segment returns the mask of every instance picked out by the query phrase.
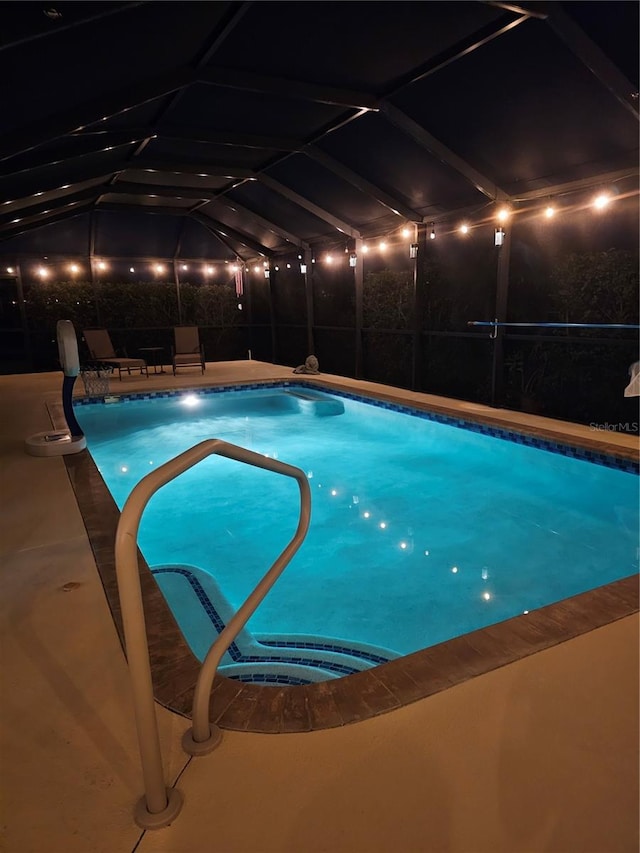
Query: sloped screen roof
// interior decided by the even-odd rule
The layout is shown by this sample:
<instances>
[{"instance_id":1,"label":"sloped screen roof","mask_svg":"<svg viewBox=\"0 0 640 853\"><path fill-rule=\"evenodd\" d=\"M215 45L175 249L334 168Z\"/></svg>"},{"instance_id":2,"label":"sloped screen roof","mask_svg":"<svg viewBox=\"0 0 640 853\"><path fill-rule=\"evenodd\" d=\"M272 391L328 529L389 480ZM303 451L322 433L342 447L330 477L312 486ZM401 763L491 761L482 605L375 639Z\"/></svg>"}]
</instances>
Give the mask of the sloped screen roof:
<instances>
[{"instance_id":1,"label":"sloped screen roof","mask_svg":"<svg viewBox=\"0 0 640 853\"><path fill-rule=\"evenodd\" d=\"M637 2L502 3L498 2L235 2L1 3L0 70L3 81L3 130L0 157L0 238L5 252L40 248L59 223L71 218L99 231L94 243L122 255L133 229L149 235L161 215L164 255L172 256L182 235L193 248L213 242L227 256L275 255L340 239L375 235L407 222L426 222L484 208L490 203L597 185L602 180L628 181L624 191L636 192L638 168Z\"/></svg>"}]
</instances>

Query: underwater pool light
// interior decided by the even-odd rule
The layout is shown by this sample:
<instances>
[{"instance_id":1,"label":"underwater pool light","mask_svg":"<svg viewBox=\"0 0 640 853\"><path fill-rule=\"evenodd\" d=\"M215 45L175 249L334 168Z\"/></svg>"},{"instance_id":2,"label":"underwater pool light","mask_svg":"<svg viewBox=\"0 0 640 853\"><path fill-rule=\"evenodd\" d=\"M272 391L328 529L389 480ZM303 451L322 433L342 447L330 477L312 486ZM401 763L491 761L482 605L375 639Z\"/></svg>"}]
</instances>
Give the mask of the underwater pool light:
<instances>
[{"instance_id":1,"label":"underwater pool light","mask_svg":"<svg viewBox=\"0 0 640 853\"><path fill-rule=\"evenodd\" d=\"M200 401L198 397L194 394L189 394L183 397L182 397L180 402L184 405L188 407L194 407L199 405Z\"/></svg>"}]
</instances>

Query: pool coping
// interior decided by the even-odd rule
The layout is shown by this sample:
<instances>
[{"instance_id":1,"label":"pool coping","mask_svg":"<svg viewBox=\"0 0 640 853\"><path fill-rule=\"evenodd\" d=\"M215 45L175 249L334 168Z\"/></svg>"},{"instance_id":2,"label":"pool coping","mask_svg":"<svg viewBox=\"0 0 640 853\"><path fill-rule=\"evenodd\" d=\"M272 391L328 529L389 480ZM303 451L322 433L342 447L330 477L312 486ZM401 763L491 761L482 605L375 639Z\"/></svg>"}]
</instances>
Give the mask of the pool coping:
<instances>
[{"instance_id":1,"label":"pool coping","mask_svg":"<svg viewBox=\"0 0 640 853\"><path fill-rule=\"evenodd\" d=\"M251 684L216 675L210 701L210 720L224 729L265 733L293 733L338 727L378 716L638 612L639 576L633 575L598 588L369 669L334 680L298 686ZM190 718L194 691L200 664L188 646L141 552L137 555L142 588L155 698L161 705ZM115 570L114 541L120 513L88 450L77 454L63 457L80 509L103 587L124 650L124 641ZM413 399L402 401L398 395L377 391L356 392L353 386L324 378L311 384L363 398L371 397L390 403L472 421L471 412L462 412L445 402L439 406ZM639 455L634 449L572 435L561 442L636 461ZM508 414L495 409L494 426L558 442L558 429L524 428L508 420ZM62 415L60 403L48 406L55 427ZM268 386L274 382L233 382L233 386ZM211 387L221 387L230 383L211 383ZM478 424L489 420L478 416Z\"/></svg>"}]
</instances>

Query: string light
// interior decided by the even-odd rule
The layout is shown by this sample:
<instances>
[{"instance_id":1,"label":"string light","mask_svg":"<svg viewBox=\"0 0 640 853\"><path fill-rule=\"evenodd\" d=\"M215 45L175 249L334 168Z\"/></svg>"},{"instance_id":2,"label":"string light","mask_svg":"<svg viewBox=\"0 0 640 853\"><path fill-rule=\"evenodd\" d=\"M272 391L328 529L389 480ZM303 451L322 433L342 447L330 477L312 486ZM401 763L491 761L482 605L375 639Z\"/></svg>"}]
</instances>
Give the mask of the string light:
<instances>
[{"instance_id":1,"label":"string light","mask_svg":"<svg viewBox=\"0 0 640 853\"><path fill-rule=\"evenodd\" d=\"M391 247L398 248L400 238L411 241L408 246L410 259L416 260L419 253L419 244L415 241L415 226L410 223L382 238L369 238L369 245L363 240L357 251L366 256L374 247L381 253L388 251ZM561 208L560 212L566 214L576 210L582 210L588 205L597 211L605 211L614 199L613 192L602 190L592 197L590 201L585 200L582 204ZM494 229L494 246L501 247L505 244L506 234L503 224L509 221L514 212L510 204L503 204L494 215L498 223ZM535 208L523 208L519 213L524 215L524 220L537 216L550 220L556 218L559 212L551 197ZM489 220L485 218L472 225L466 220L449 229L445 226L442 233L446 236L456 232L462 236L469 235L471 229L487 225ZM358 267L358 254L345 244L344 253L351 268ZM95 270L103 272L109 269L110 265L105 259L96 260L89 256L89 262ZM43 265L35 269L35 274L41 279L47 279L53 274L53 270ZM342 252L337 256L328 252L323 257L324 262L328 264L340 263ZM70 273L75 276L82 273L82 267L74 262L69 262L67 267ZM155 262L150 265L155 274L163 274L166 270L166 264ZM428 226L429 240L435 240L437 235L435 222L431 221ZM301 274L306 274L308 267L302 254L298 254L299 267ZM262 266L264 270L265 278L269 278L271 269L278 270L278 266L270 267L268 261L264 261ZM215 267L207 264L202 267L204 273L207 277L215 272ZM185 272L191 267L185 262L179 262L179 269ZM228 267L234 274L241 268L236 263ZM15 266L6 266L6 272L10 275L15 274ZM134 266L129 266L129 273L134 274L136 270ZM255 265L253 269L257 274L262 267ZM513 199L513 203L524 203L523 199ZM316 263L316 257L311 256L311 264ZM287 263L286 268L291 269L293 264ZM224 264L229 265L230 261L225 259ZM443 223L439 221L439 227L443 228ZM48 263L48 257L43 258Z\"/></svg>"}]
</instances>

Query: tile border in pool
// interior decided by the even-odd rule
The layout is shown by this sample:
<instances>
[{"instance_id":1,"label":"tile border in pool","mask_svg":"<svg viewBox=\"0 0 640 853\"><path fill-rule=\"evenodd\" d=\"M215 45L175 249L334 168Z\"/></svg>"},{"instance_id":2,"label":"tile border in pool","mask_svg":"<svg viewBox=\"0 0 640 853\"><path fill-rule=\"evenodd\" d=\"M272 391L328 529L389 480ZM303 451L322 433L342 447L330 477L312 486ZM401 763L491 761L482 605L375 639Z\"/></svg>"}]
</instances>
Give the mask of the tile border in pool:
<instances>
[{"instance_id":1,"label":"tile border in pool","mask_svg":"<svg viewBox=\"0 0 640 853\"><path fill-rule=\"evenodd\" d=\"M638 575L634 575L568 599L343 678L305 685L246 683L217 674L210 700L210 719L224 729L269 733L301 732L343 726L391 711L613 622L638 613ZM200 665L187 645L144 558L139 553L139 569L145 607L150 658L156 701L177 713L190 717L195 685ZM113 549L119 512L88 450L77 454L63 457L84 521L97 566L121 641L123 636ZM232 387L240 389L284 386L282 381L236 384ZM61 404L50 407L54 427L61 426ZM339 390L328 384L295 382L285 384ZM174 396L176 392L161 392L165 396ZM376 398L362 395L367 402Z\"/></svg>"},{"instance_id":2,"label":"tile border in pool","mask_svg":"<svg viewBox=\"0 0 640 853\"><path fill-rule=\"evenodd\" d=\"M288 662L319 669L324 669L339 675L347 675L357 672L355 668L329 661L304 658L287 658L276 654L266 655L270 648L300 648L292 644L266 643L256 640L256 645L265 647L265 656L243 654L235 641L230 644L228 652L234 663L281 663ZM200 583L188 569L177 567L159 567L151 570L152 575L170 573L181 574L188 582L218 634L224 629L225 623ZM276 680L271 678L261 677L261 681Z\"/></svg>"},{"instance_id":3,"label":"tile border in pool","mask_svg":"<svg viewBox=\"0 0 640 853\"><path fill-rule=\"evenodd\" d=\"M252 641L255 645L255 654L243 652L235 639L229 646L227 652L234 664L243 664L254 663L258 665L277 663L294 664L332 673L338 677L358 672L361 668L325 658L307 658L302 652L327 652L377 665L388 662L390 658L375 654L372 650L358 649L326 641L322 642L320 637L317 641L286 639L267 639L251 636ZM177 574L186 580L218 635L226 627L222 616L200 582L188 568L181 566L162 566L150 569L152 575ZM275 681L300 684L312 682L298 678L288 682L286 675L269 677L254 675L250 678L231 676L244 681ZM298 657L277 655L277 649L299 653Z\"/></svg>"},{"instance_id":4,"label":"tile border in pool","mask_svg":"<svg viewBox=\"0 0 640 853\"><path fill-rule=\"evenodd\" d=\"M558 441L538 434L525 428L521 431L492 425L484 421L465 418L458 415L432 411L421 407L354 393L321 382L277 380L250 383L158 391L128 393L116 396L119 402L146 400L157 398L181 397L187 394L198 396L246 391L295 387L324 390L329 394L454 427L581 460L630 473L640 474L640 461L630 455L607 452L590 448L578 442ZM106 403L102 397L74 398L74 405L85 405L95 403Z\"/></svg>"}]
</instances>

